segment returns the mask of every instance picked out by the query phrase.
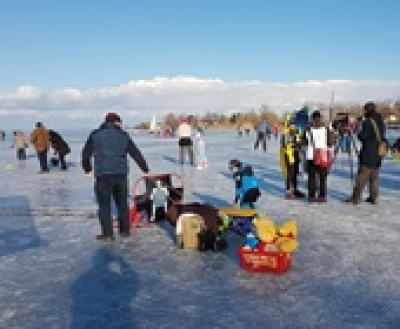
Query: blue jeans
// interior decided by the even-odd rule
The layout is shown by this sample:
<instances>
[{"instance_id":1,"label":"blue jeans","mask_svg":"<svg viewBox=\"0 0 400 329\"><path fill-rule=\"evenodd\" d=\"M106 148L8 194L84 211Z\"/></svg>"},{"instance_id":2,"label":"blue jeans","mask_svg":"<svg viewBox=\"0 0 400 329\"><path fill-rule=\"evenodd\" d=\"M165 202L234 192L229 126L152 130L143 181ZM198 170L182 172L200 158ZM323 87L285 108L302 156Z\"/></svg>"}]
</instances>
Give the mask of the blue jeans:
<instances>
[{"instance_id":1,"label":"blue jeans","mask_svg":"<svg viewBox=\"0 0 400 329\"><path fill-rule=\"evenodd\" d=\"M99 220L102 232L103 235L111 237L113 236L113 221L111 213L111 200L113 198L117 208L119 227L119 233L129 233L130 229L129 221L128 200L128 181L127 177L104 176L96 177L95 186L95 192L99 210Z\"/></svg>"}]
</instances>

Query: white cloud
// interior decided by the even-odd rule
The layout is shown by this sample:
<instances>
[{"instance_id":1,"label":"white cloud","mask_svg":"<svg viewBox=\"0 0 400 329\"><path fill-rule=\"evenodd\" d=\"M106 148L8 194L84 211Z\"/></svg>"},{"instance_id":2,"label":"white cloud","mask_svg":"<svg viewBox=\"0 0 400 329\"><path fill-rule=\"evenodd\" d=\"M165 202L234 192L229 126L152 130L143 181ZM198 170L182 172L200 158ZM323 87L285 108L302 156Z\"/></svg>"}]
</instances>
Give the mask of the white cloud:
<instances>
[{"instance_id":1,"label":"white cloud","mask_svg":"<svg viewBox=\"0 0 400 329\"><path fill-rule=\"evenodd\" d=\"M150 80L143 80L131 81L123 85L107 88L82 90L67 88L59 90L40 90L33 86L22 86L13 91L0 91L0 114L3 122L15 122L23 115L26 122L45 118L60 126L74 125L78 121L82 122L86 121L100 122L106 112L114 111L129 119L150 118L152 114L181 113L192 114L210 112L230 113L260 108L260 104L267 104L271 110L281 114L283 111L299 109L305 102L317 102L330 103L332 92L334 92L336 102L356 102L361 103L371 100L399 100L400 81L364 81L334 80L320 81L314 80L289 83L252 81L236 82L226 82L219 79L206 79L183 76L171 77L156 77Z\"/></svg>"}]
</instances>

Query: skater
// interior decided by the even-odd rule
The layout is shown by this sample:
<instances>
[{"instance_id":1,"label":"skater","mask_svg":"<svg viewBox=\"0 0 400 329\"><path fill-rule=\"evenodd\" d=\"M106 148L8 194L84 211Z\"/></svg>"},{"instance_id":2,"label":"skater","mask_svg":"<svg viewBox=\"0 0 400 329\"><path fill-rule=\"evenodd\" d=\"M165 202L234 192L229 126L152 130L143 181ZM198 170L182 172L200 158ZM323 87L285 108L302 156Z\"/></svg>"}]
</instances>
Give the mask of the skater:
<instances>
[{"instance_id":1,"label":"skater","mask_svg":"<svg viewBox=\"0 0 400 329\"><path fill-rule=\"evenodd\" d=\"M365 201L373 204L377 204L379 188L379 172L382 162L382 158L379 154L379 141L385 141L385 134L384 123L381 114L376 111L376 106L374 102L369 102L364 105L364 113L365 119L362 124L358 137L362 144L359 156L359 168L355 186L351 197L346 200L347 203L351 203L355 205L359 204L361 199L362 193L367 181L369 185L369 196Z\"/></svg>"},{"instance_id":2,"label":"skater","mask_svg":"<svg viewBox=\"0 0 400 329\"><path fill-rule=\"evenodd\" d=\"M61 170L66 171L67 169L67 165L65 159L66 155L70 153L70 148L66 141L65 141L59 133L51 129L49 129L50 139L51 144L57 155L58 155L59 161L56 161L60 163Z\"/></svg>"},{"instance_id":3,"label":"skater","mask_svg":"<svg viewBox=\"0 0 400 329\"><path fill-rule=\"evenodd\" d=\"M190 125L189 126L188 118L183 118L178 128L179 148L179 163L183 166L185 153L187 153L188 154L191 165L194 165L193 143L192 138L192 129Z\"/></svg>"},{"instance_id":4,"label":"skater","mask_svg":"<svg viewBox=\"0 0 400 329\"><path fill-rule=\"evenodd\" d=\"M271 130L267 121L265 119L261 121L257 128L257 138L254 145L254 150L257 150L260 143L261 143L263 148L264 152L266 152L266 141L267 137L271 134Z\"/></svg>"},{"instance_id":5,"label":"skater","mask_svg":"<svg viewBox=\"0 0 400 329\"><path fill-rule=\"evenodd\" d=\"M255 176L253 170L250 166L244 166L238 159L234 159L229 161L229 170L232 172L235 183L235 192L234 205L243 208L248 208L255 209L255 203L261 195L257 178Z\"/></svg>"},{"instance_id":6,"label":"skater","mask_svg":"<svg viewBox=\"0 0 400 329\"><path fill-rule=\"evenodd\" d=\"M50 136L48 131L41 122L37 122L36 127L33 131L30 138L31 142L34 146L37 152L38 157L40 165L40 169L39 173L41 174L49 172L47 155L50 145Z\"/></svg>"},{"instance_id":7,"label":"skater","mask_svg":"<svg viewBox=\"0 0 400 329\"><path fill-rule=\"evenodd\" d=\"M321 114L318 110L312 113L312 120L311 127L305 131L304 139L307 146L306 159L307 157L308 179L308 201L313 202L317 201L323 203L327 201L327 180L328 170L331 164L330 153L328 148L332 146L334 142L332 138L333 134L328 128L323 125ZM316 199L316 182L319 182L319 195ZM317 161L321 158L320 162Z\"/></svg>"},{"instance_id":8,"label":"skater","mask_svg":"<svg viewBox=\"0 0 400 329\"><path fill-rule=\"evenodd\" d=\"M128 205L128 164L127 153L133 158L144 173L148 173L149 169L146 162L141 153L130 137L128 133L121 129L122 121L119 115L115 113L108 113L103 124L97 129L90 134L82 150L82 166L85 173L90 176L94 167L95 187L95 193L99 209L98 214L102 233L96 236L97 241L110 242L114 241L113 227L113 223L111 215L111 199L113 198L117 207L119 227L119 233L121 237L126 237L130 236L130 231ZM90 160L93 155L93 167Z\"/></svg>"},{"instance_id":9,"label":"skater","mask_svg":"<svg viewBox=\"0 0 400 329\"><path fill-rule=\"evenodd\" d=\"M204 137L203 139L201 132L197 133L197 168L199 169L203 169L208 167L208 162L205 148L205 144Z\"/></svg>"},{"instance_id":10,"label":"skater","mask_svg":"<svg viewBox=\"0 0 400 329\"><path fill-rule=\"evenodd\" d=\"M276 123L273 127L273 134L276 140L277 138L278 140L279 131L279 127Z\"/></svg>"},{"instance_id":11,"label":"skater","mask_svg":"<svg viewBox=\"0 0 400 329\"><path fill-rule=\"evenodd\" d=\"M18 161L19 160L26 160L26 149L28 146L28 144L25 136L23 132L21 131L14 131L13 134L13 142L12 147L15 147L16 149L16 153Z\"/></svg>"},{"instance_id":12,"label":"skater","mask_svg":"<svg viewBox=\"0 0 400 329\"><path fill-rule=\"evenodd\" d=\"M305 194L298 189L298 179L300 170L301 148L301 139L297 132L295 124L291 123L287 123L289 125L282 134L281 139L281 147L283 151L284 155L284 159L286 171L286 190L285 199L291 200L305 197Z\"/></svg>"},{"instance_id":13,"label":"skater","mask_svg":"<svg viewBox=\"0 0 400 329\"><path fill-rule=\"evenodd\" d=\"M392 153L394 154L392 155L399 155L400 153L400 136L393 144L391 148Z\"/></svg>"}]
</instances>

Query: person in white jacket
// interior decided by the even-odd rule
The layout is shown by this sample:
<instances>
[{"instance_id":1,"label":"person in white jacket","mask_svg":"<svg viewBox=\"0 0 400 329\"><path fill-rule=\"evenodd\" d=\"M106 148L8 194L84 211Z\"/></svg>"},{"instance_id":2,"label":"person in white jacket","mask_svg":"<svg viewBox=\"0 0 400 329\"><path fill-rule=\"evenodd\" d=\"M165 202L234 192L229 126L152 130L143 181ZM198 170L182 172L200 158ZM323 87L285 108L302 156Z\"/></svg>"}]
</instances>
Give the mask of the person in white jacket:
<instances>
[{"instance_id":1,"label":"person in white jacket","mask_svg":"<svg viewBox=\"0 0 400 329\"><path fill-rule=\"evenodd\" d=\"M26 138L23 132L21 131L14 131L13 136L14 134L12 147L15 147L16 149L17 159L20 160L26 160L26 148L28 147L28 143Z\"/></svg>"},{"instance_id":2,"label":"person in white jacket","mask_svg":"<svg viewBox=\"0 0 400 329\"><path fill-rule=\"evenodd\" d=\"M331 147L330 132L328 128L323 125L321 118L321 113L318 111L314 111L312 115L312 123L310 128L305 131L305 141L307 145L306 155L308 172L308 198L309 202L326 202L327 194L327 178L329 165L327 166L322 166L315 164L314 159L316 149L321 150L327 154L329 153L329 147ZM319 181L319 194L316 199L316 182ZM328 162L330 161L328 156Z\"/></svg>"},{"instance_id":3,"label":"person in white jacket","mask_svg":"<svg viewBox=\"0 0 400 329\"><path fill-rule=\"evenodd\" d=\"M194 165L194 156L193 147L192 134L192 130L191 126L190 126L187 118L183 118L178 128L179 148L179 161L182 166L184 162L184 153L188 153L191 165Z\"/></svg>"}]
</instances>

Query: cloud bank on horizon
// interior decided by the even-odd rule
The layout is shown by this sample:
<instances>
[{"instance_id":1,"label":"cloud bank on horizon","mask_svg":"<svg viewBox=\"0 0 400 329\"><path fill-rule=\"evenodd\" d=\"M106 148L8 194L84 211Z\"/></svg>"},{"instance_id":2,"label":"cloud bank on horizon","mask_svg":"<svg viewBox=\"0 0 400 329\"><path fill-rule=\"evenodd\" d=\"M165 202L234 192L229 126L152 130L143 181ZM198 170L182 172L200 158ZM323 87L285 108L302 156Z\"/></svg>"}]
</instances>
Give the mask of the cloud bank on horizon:
<instances>
[{"instance_id":1,"label":"cloud bank on horizon","mask_svg":"<svg viewBox=\"0 0 400 329\"><path fill-rule=\"evenodd\" d=\"M19 125L31 127L36 120L51 122L52 126L64 127L83 126L100 122L106 112L119 112L127 124L149 119L153 114L162 116L168 113L187 114L202 114L208 112L227 114L259 109L263 103L272 111L278 114L298 109L306 103L330 103L334 92L336 104L350 102L363 103L370 100L380 101L384 100L395 101L399 100L400 81L378 81L374 80L358 81L346 80L308 81L287 83L254 81L229 82L218 79L209 79L184 76L176 77L158 77L148 80L137 80L115 87L81 90L70 88L55 90L41 90L33 86L22 86L13 91L0 90L0 116L3 127Z\"/></svg>"}]
</instances>

